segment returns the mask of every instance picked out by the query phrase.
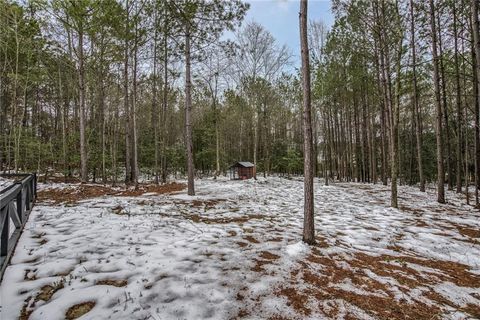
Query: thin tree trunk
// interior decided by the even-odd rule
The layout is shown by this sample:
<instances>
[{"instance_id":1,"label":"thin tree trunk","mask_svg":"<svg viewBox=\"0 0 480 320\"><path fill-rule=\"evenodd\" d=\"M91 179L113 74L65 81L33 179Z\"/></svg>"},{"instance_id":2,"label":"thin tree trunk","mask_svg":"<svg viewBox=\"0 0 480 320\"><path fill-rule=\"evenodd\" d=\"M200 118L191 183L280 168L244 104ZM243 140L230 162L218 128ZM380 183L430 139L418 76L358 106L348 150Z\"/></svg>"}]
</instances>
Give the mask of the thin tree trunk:
<instances>
[{"instance_id":1,"label":"thin tree trunk","mask_svg":"<svg viewBox=\"0 0 480 320\"><path fill-rule=\"evenodd\" d=\"M193 147L192 135L191 114L192 103L191 98L191 65L190 42L190 36L191 38L188 21L186 25L185 44L185 128L186 150L187 162L188 184L188 195L192 196L195 195L194 184L194 170Z\"/></svg>"},{"instance_id":2,"label":"thin tree trunk","mask_svg":"<svg viewBox=\"0 0 480 320\"><path fill-rule=\"evenodd\" d=\"M120 125L119 120L119 108L118 103L115 103L115 117L113 120L113 131L112 154L112 186L116 186L117 180L117 154L119 137L119 129ZM116 93L117 95L117 99L118 99L121 93L120 83L118 86Z\"/></svg>"},{"instance_id":3,"label":"thin tree trunk","mask_svg":"<svg viewBox=\"0 0 480 320\"><path fill-rule=\"evenodd\" d=\"M131 159L130 133L131 127L130 129L129 87L129 76L128 72L129 64L129 41L128 36L130 24L129 26L129 0L126 0L126 12L127 12L125 25L124 58L124 95L125 129L125 183L127 184L131 182L131 168L130 157Z\"/></svg>"},{"instance_id":4,"label":"thin tree trunk","mask_svg":"<svg viewBox=\"0 0 480 320\"><path fill-rule=\"evenodd\" d=\"M314 201L313 178L312 143L313 145L311 110L310 74L307 29L307 0L301 0L300 7L300 31L301 47L302 69L303 99L303 120L304 142L304 220L303 241L309 244L315 244L314 225Z\"/></svg>"},{"instance_id":5,"label":"thin tree trunk","mask_svg":"<svg viewBox=\"0 0 480 320\"><path fill-rule=\"evenodd\" d=\"M133 77L132 82L133 88L132 103L130 111L131 111L131 148L132 146L131 155L131 179L136 189L138 186L138 181L139 171L138 164L137 127L136 123L137 95L137 77L138 55L138 17L135 21L135 33L133 59Z\"/></svg>"},{"instance_id":6,"label":"thin tree trunk","mask_svg":"<svg viewBox=\"0 0 480 320\"><path fill-rule=\"evenodd\" d=\"M66 144L66 110L65 106L62 110L61 114L62 120L62 159L63 161L62 166L64 178L64 181L66 184L67 180L67 164L66 157L67 159ZM63 96L63 87L61 73L60 68L60 64L58 64L58 77L59 85L58 83L59 97L60 103L58 104L63 104L64 97Z\"/></svg>"},{"instance_id":7,"label":"thin tree trunk","mask_svg":"<svg viewBox=\"0 0 480 320\"><path fill-rule=\"evenodd\" d=\"M158 117L157 94L157 45L158 25L158 21L157 10L155 10L154 36L153 41L154 50L153 55L153 68L152 91L152 102L151 123L153 128L154 134L154 180L155 184L159 185L159 155L158 132Z\"/></svg>"},{"instance_id":8,"label":"thin tree trunk","mask_svg":"<svg viewBox=\"0 0 480 320\"><path fill-rule=\"evenodd\" d=\"M166 119L168 107L168 53L168 19L165 5L164 23L163 48L164 46L163 61L163 78L164 76L163 83L162 108L162 114L161 149L161 155L162 159L161 163L162 177L162 183L166 183L167 177L167 168L166 145L167 126Z\"/></svg>"},{"instance_id":9,"label":"thin tree trunk","mask_svg":"<svg viewBox=\"0 0 480 320\"><path fill-rule=\"evenodd\" d=\"M442 125L442 111L439 78L439 72L437 46L437 40L436 25L434 1L430 0L430 19L432 43L432 50L434 73L434 88L436 112L436 133L437 155L437 201L440 203L445 203L445 197L444 182L445 178L443 158L443 148Z\"/></svg>"},{"instance_id":10,"label":"thin tree trunk","mask_svg":"<svg viewBox=\"0 0 480 320\"><path fill-rule=\"evenodd\" d=\"M439 52L439 64L441 77L442 99L444 122L445 129L444 132L444 139L446 146L446 152L447 154L446 159L448 178L448 190L453 190L453 186L451 160L450 132L449 127L448 107L447 103L446 84L445 71L444 64L443 60L444 60L441 31L440 28L440 15L437 15L437 19L439 28L438 36Z\"/></svg>"},{"instance_id":11,"label":"thin tree trunk","mask_svg":"<svg viewBox=\"0 0 480 320\"><path fill-rule=\"evenodd\" d=\"M390 68L389 49L387 44L386 25L385 3L382 0L381 27L382 32L380 36L380 44L381 48L380 53L383 89L383 91L387 108L390 146L390 157L391 179L391 207L398 208L397 195L397 184L398 168L397 149L398 139L397 116L397 111L398 106L392 102L392 94L390 72ZM397 66L397 73L399 70L399 66Z\"/></svg>"},{"instance_id":12,"label":"thin tree trunk","mask_svg":"<svg viewBox=\"0 0 480 320\"><path fill-rule=\"evenodd\" d=\"M214 92L212 93L213 99L214 124L215 130L215 148L216 162L215 179L220 173L220 160L219 139L219 133L218 120L217 99L218 81L217 77L215 74Z\"/></svg>"},{"instance_id":13,"label":"thin tree trunk","mask_svg":"<svg viewBox=\"0 0 480 320\"><path fill-rule=\"evenodd\" d=\"M258 139L259 133L258 135L259 127L259 122L258 117L259 119L259 114L257 105L258 103L255 98L255 107L253 123L254 127L254 138L253 153L254 171L254 177L256 180L257 161L258 143Z\"/></svg>"},{"instance_id":14,"label":"thin tree trunk","mask_svg":"<svg viewBox=\"0 0 480 320\"><path fill-rule=\"evenodd\" d=\"M413 100L415 115L415 130L416 142L417 160L419 179L420 187L420 191L425 192L425 179L423 171L422 143L422 127L421 120L420 107L418 101L418 89L416 67L417 60L416 59L415 29L414 12L413 8L414 4L413 0L410 0L410 7L411 29L412 68L413 80Z\"/></svg>"},{"instance_id":15,"label":"thin tree trunk","mask_svg":"<svg viewBox=\"0 0 480 320\"><path fill-rule=\"evenodd\" d=\"M78 60L79 64L78 68L79 86L79 96L80 108L79 112L80 126L80 143L81 177L81 181L85 183L88 179L87 164L87 156L85 136L85 90L84 59L83 36L84 38L83 30L83 26L79 26L78 35Z\"/></svg>"},{"instance_id":16,"label":"thin tree trunk","mask_svg":"<svg viewBox=\"0 0 480 320\"><path fill-rule=\"evenodd\" d=\"M464 154L464 168L465 190L466 202L468 205L470 201L469 188L470 179L469 170L469 159L468 155L469 151L469 147L468 124L467 126L468 120L468 109L469 111L468 99L464 98L464 120L465 124L464 129L464 139L465 143ZM467 78L466 64L464 61L462 64L462 72L463 96L466 97L468 96L467 87L467 82L466 78ZM463 37L461 40L462 52L466 52L465 49L465 40ZM464 1L462 0L461 5L462 11L464 7ZM469 18L466 19L470 20Z\"/></svg>"},{"instance_id":17,"label":"thin tree trunk","mask_svg":"<svg viewBox=\"0 0 480 320\"><path fill-rule=\"evenodd\" d=\"M453 8L453 19L454 39L455 61L455 68L456 100L457 122L457 133L456 156L456 192L461 194L462 190L462 154L461 150L462 142L462 121L461 98L460 73L459 68L458 36L457 19L456 5L454 1L452 4Z\"/></svg>"},{"instance_id":18,"label":"thin tree trunk","mask_svg":"<svg viewBox=\"0 0 480 320\"><path fill-rule=\"evenodd\" d=\"M474 159L475 165L475 202L476 206L479 206L479 198L480 176L480 126L479 122L480 110L480 96L479 98L480 90L480 46L479 23L478 15L479 11L479 5L478 0L472 0L472 25L473 43L475 55L475 65L474 63L475 71L475 78L474 76L476 86L475 89L475 106L474 111L475 121L474 119L475 127L475 140L475 155Z\"/></svg>"}]
</instances>

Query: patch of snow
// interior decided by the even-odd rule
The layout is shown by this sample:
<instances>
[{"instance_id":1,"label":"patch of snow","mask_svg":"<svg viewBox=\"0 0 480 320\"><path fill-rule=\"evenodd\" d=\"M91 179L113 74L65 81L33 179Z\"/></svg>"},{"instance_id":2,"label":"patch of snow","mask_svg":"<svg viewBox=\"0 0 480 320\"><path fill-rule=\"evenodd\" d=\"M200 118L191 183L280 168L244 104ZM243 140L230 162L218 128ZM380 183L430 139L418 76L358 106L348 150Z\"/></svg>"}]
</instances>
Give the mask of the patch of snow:
<instances>
[{"instance_id":1,"label":"patch of snow","mask_svg":"<svg viewBox=\"0 0 480 320\"><path fill-rule=\"evenodd\" d=\"M480 299L474 298L474 294L480 297L480 288L476 288L460 287L450 282L445 282L435 286L434 290L450 301L451 301L457 305L463 307L469 304L476 305L480 304Z\"/></svg>"},{"instance_id":2,"label":"patch of snow","mask_svg":"<svg viewBox=\"0 0 480 320\"><path fill-rule=\"evenodd\" d=\"M276 294L279 287L289 283L292 271L297 269L309 254L319 250L326 257L336 257L335 267L353 272L351 265L358 253L376 257L384 255L401 258L403 254L419 258L463 263L472 275L480 275L480 245L459 232L456 225L477 229L480 215L474 208L465 205L460 195L447 191L448 205L437 205L434 189L423 193L410 186L399 186L400 205L407 205L411 210L397 210L389 207L389 189L382 185L368 185L357 183L334 183L327 187L315 182L315 234L326 243L320 249L298 242L303 226L303 180L297 176L291 180L273 177L235 182L222 177L217 179L196 179L197 196L187 196L185 191L170 195L145 194L138 197L122 197L110 196L84 200L74 205L53 206L48 203L36 203L1 285L1 319L16 319L28 297L35 297L42 287L63 281L64 287L56 292L48 302L39 301L33 307L32 319L63 319L68 308L77 303L93 300L97 305L83 318L94 319L206 319L236 318L240 309L245 309L251 318L267 318L279 314L289 318L302 317L291 307L286 306L285 298ZM471 303L480 307L478 288L459 287L449 283L425 284L414 289L401 285L392 277L380 275L366 268L365 276L384 285L397 300L432 302L422 294L434 290L456 305ZM367 312L344 300L337 298L307 305L313 309L310 319L327 319L318 308L327 302L336 304L339 319L348 314L361 319L371 319ZM415 270L424 278L433 277L443 272L408 262L389 261L405 279L413 277L400 269L405 266ZM346 280L336 284L339 288L361 295L373 293ZM126 286L98 285L102 280L126 280ZM39 189L77 187L66 184L54 183L49 185L39 184ZM299 277L294 289L303 290L310 286ZM193 204L192 200L212 201L213 205ZM328 271L328 267L318 263L318 272ZM238 293L246 297L239 301ZM380 291L372 294L384 296ZM123 209L114 213L116 207Z\"/></svg>"},{"instance_id":3,"label":"patch of snow","mask_svg":"<svg viewBox=\"0 0 480 320\"><path fill-rule=\"evenodd\" d=\"M307 244L302 241L286 246L286 250L285 248L287 254L292 257L297 257L302 256L310 252L310 248Z\"/></svg>"}]
</instances>

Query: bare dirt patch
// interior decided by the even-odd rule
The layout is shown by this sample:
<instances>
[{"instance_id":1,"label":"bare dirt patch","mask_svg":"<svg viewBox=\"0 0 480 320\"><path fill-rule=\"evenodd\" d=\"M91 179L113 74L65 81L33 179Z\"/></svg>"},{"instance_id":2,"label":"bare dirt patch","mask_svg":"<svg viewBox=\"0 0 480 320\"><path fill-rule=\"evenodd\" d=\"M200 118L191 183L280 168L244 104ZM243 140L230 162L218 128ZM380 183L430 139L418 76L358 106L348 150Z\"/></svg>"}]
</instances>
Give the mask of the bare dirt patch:
<instances>
[{"instance_id":1,"label":"bare dirt patch","mask_svg":"<svg viewBox=\"0 0 480 320\"><path fill-rule=\"evenodd\" d=\"M119 196L139 196L145 193L168 194L181 191L186 188L186 184L173 182L167 184L161 185L149 184L145 185L141 185L136 189L131 189L120 192Z\"/></svg>"},{"instance_id":2,"label":"bare dirt patch","mask_svg":"<svg viewBox=\"0 0 480 320\"><path fill-rule=\"evenodd\" d=\"M236 243L239 247L243 248L249 245L248 244L248 243L240 241L236 242Z\"/></svg>"},{"instance_id":3,"label":"bare dirt patch","mask_svg":"<svg viewBox=\"0 0 480 320\"><path fill-rule=\"evenodd\" d=\"M24 304L20 313L19 320L28 320L31 314L33 313L36 303L41 300L47 302L48 302L55 293L59 290L64 288L64 284L61 280L60 282L49 285L44 285L36 295L34 298L30 296L25 300Z\"/></svg>"},{"instance_id":4,"label":"bare dirt patch","mask_svg":"<svg viewBox=\"0 0 480 320\"><path fill-rule=\"evenodd\" d=\"M88 302L84 302L73 306L68 309L66 313L65 318L67 320L71 320L76 319L82 316L92 310L95 305L95 302L89 301Z\"/></svg>"},{"instance_id":5,"label":"bare dirt patch","mask_svg":"<svg viewBox=\"0 0 480 320\"><path fill-rule=\"evenodd\" d=\"M291 287L283 287L275 293L279 296L283 296L288 300L287 305L290 306L299 313L307 316L311 314L312 310L308 307L307 308L308 297L300 291L295 288Z\"/></svg>"},{"instance_id":6,"label":"bare dirt patch","mask_svg":"<svg viewBox=\"0 0 480 320\"><path fill-rule=\"evenodd\" d=\"M243 238L251 243L255 243L256 244L260 243L259 241L252 236L250 235L246 236Z\"/></svg>"},{"instance_id":7,"label":"bare dirt patch","mask_svg":"<svg viewBox=\"0 0 480 320\"><path fill-rule=\"evenodd\" d=\"M276 260L280 258L281 257L277 255L267 251L262 251L260 255L258 256L262 259L255 259L255 264L251 269L252 271L259 272L264 272L265 270L263 266L269 264L271 264Z\"/></svg>"},{"instance_id":8,"label":"bare dirt patch","mask_svg":"<svg viewBox=\"0 0 480 320\"><path fill-rule=\"evenodd\" d=\"M81 181L79 178L71 176L41 176L37 178L41 181L45 183L47 182L54 183L80 183Z\"/></svg>"},{"instance_id":9,"label":"bare dirt patch","mask_svg":"<svg viewBox=\"0 0 480 320\"><path fill-rule=\"evenodd\" d=\"M301 268L292 271L290 281L281 287L275 294L285 297L297 312L308 315L312 311L311 306L307 305L308 297L317 301L331 301L334 305L340 301L344 301L363 310L373 317L383 319L433 319L442 318L444 305L461 311L473 317L478 317L480 308L476 305L458 306L432 290L423 293L423 297L432 302L427 304L419 299L410 299L398 298L398 292L402 292L407 298L411 290L428 287L432 288L436 285L448 281L460 286L480 288L480 276L470 273L468 267L458 263L443 261L422 259L408 256L390 256L386 255L372 256L362 253L354 254L352 258L347 260L339 255L323 256L318 249L313 249L311 254L304 260L300 262ZM335 318L338 314L333 314L338 307L333 306L327 313L324 309L317 311L323 313L330 318ZM292 284L298 283L300 277L303 282L309 284L308 288L302 290ZM424 271L420 272L415 265L432 269L432 272ZM378 280L382 278L395 280L389 283ZM343 283L347 283L347 287L338 286Z\"/></svg>"},{"instance_id":10,"label":"bare dirt patch","mask_svg":"<svg viewBox=\"0 0 480 320\"><path fill-rule=\"evenodd\" d=\"M209 209L214 208L217 204L221 202L226 201L225 199L213 199L209 200L193 200L190 202L187 203L192 207L204 207L204 209L205 211Z\"/></svg>"},{"instance_id":11,"label":"bare dirt patch","mask_svg":"<svg viewBox=\"0 0 480 320\"><path fill-rule=\"evenodd\" d=\"M59 282L59 283L51 285L46 285L42 287L40 293L38 294L37 295L35 299L37 301L39 300L48 301L50 300L54 293L63 288L64 288L64 286L63 282Z\"/></svg>"},{"instance_id":12,"label":"bare dirt patch","mask_svg":"<svg viewBox=\"0 0 480 320\"><path fill-rule=\"evenodd\" d=\"M128 284L127 280L121 279L123 280L107 279L102 279L104 280L100 280L95 283L97 285L106 285L118 287L124 287Z\"/></svg>"},{"instance_id":13,"label":"bare dirt patch","mask_svg":"<svg viewBox=\"0 0 480 320\"><path fill-rule=\"evenodd\" d=\"M475 229L463 226L457 225L456 224L457 229L461 235L472 238L480 238L480 229Z\"/></svg>"},{"instance_id":14,"label":"bare dirt patch","mask_svg":"<svg viewBox=\"0 0 480 320\"><path fill-rule=\"evenodd\" d=\"M236 223L241 224L253 219L263 219L266 217L264 216L251 214L253 215L246 215L234 217L230 217L226 216L222 217L214 217L204 216L197 214L189 214L184 217L196 223L217 224L225 224Z\"/></svg>"},{"instance_id":15,"label":"bare dirt patch","mask_svg":"<svg viewBox=\"0 0 480 320\"><path fill-rule=\"evenodd\" d=\"M276 260L280 258L281 257L277 255L267 251L263 251L259 256L264 259L271 260Z\"/></svg>"},{"instance_id":16,"label":"bare dirt patch","mask_svg":"<svg viewBox=\"0 0 480 320\"><path fill-rule=\"evenodd\" d=\"M96 184L80 184L71 186L64 188L54 188L42 190L38 192L37 200L41 202L47 202L50 204L74 204L79 201L94 198L105 196L126 196L131 197L143 195L145 193L167 194L177 192L182 190L186 187L185 184L175 182L163 185L139 185L137 189L129 189L121 190L107 186Z\"/></svg>"},{"instance_id":17,"label":"bare dirt patch","mask_svg":"<svg viewBox=\"0 0 480 320\"><path fill-rule=\"evenodd\" d=\"M61 188L57 188L49 189L38 191L37 197L37 201L42 202L47 202L50 204L73 204L79 201L87 199L99 197L107 195L113 195L117 192L108 187L97 185L79 185L74 187Z\"/></svg>"}]
</instances>

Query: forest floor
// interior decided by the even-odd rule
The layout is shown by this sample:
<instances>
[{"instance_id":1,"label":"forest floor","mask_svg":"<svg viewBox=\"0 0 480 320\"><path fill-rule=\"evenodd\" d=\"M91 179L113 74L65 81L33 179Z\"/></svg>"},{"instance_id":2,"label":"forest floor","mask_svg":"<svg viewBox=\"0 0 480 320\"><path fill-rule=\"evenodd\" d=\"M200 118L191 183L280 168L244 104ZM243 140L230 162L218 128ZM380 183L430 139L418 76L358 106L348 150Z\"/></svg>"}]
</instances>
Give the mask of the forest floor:
<instances>
[{"instance_id":1,"label":"forest floor","mask_svg":"<svg viewBox=\"0 0 480 320\"><path fill-rule=\"evenodd\" d=\"M204 179L196 181L197 197L185 196L184 184L178 183L160 187L144 186L138 191L92 185L52 183L40 186L39 196L1 285L1 319L73 319L83 315L83 319L278 319L480 319L480 212L467 205L461 195L447 192L447 204L436 204L434 188L422 194L412 187L399 187L400 210L389 208L389 189L385 186L354 183L336 183L330 186L315 183L317 245L309 247L301 242L303 219L303 181L278 178L254 181L236 181Z\"/></svg>"}]
</instances>

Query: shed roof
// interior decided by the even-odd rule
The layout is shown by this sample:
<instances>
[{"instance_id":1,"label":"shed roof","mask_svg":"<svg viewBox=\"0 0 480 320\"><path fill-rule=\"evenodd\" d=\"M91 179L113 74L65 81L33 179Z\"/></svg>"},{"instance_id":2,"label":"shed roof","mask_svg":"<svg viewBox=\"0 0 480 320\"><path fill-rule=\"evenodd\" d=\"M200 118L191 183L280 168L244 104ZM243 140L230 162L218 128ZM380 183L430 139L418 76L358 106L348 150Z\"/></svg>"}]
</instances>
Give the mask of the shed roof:
<instances>
[{"instance_id":1,"label":"shed roof","mask_svg":"<svg viewBox=\"0 0 480 320\"><path fill-rule=\"evenodd\" d=\"M253 163L244 161L242 162L237 162L233 165L231 166L234 167L241 167L248 168L256 166Z\"/></svg>"}]
</instances>

